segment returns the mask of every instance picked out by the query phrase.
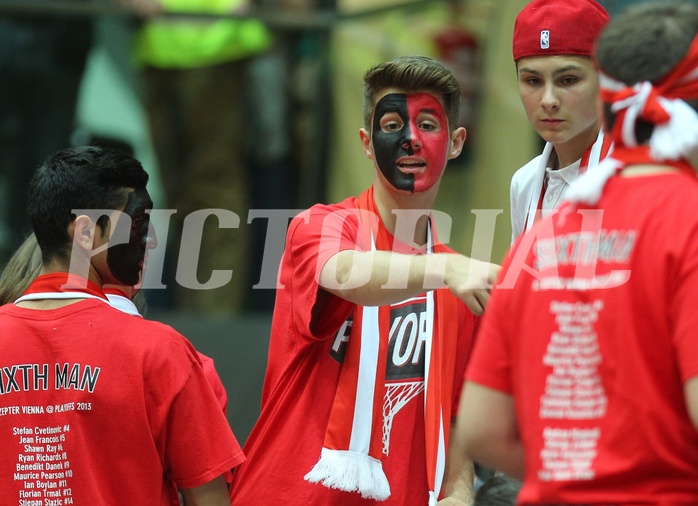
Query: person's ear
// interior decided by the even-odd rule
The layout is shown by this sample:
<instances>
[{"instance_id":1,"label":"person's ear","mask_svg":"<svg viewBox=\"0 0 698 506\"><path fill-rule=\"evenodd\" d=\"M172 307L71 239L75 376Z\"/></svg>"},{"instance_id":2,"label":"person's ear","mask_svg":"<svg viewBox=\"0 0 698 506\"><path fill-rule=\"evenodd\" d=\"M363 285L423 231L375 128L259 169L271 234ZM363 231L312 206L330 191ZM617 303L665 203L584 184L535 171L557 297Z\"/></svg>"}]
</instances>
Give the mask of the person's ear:
<instances>
[{"instance_id":1,"label":"person's ear","mask_svg":"<svg viewBox=\"0 0 698 506\"><path fill-rule=\"evenodd\" d=\"M359 129L359 134L365 155L370 159L374 159L373 152L371 144L371 138L370 134L367 129L363 128Z\"/></svg>"},{"instance_id":2,"label":"person's ear","mask_svg":"<svg viewBox=\"0 0 698 506\"><path fill-rule=\"evenodd\" d=\"M462 150L467 136L467 130L463 127L458 127L453 133L451 139L451 146L449 152L449 160L453 159L459 156Z\"/></svg>"},{"instance_id":3,"label":"person's ear","mask_svg":"<svg viewBox=\"0 0 698 506\"><path fill-rule=\"evenodd\" d=\"M87 215L79 215L74 219L69 228L69 235L71 235L73 243L86 251L91 251L93 247L96 230L96 224Z\"/></svg>"}]
</instances>

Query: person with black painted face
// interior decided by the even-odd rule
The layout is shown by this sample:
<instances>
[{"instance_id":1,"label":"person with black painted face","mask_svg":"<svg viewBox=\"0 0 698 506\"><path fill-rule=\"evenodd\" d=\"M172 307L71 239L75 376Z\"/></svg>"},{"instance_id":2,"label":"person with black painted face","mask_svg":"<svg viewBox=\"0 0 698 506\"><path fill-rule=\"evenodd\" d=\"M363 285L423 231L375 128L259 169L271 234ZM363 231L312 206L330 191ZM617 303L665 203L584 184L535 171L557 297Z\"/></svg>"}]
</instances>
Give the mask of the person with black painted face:
<instances>
[{"instance_id":1,"label":"person with black painted face","mask_svg":"<svg viewBox=\"0 0 698 506\"><path fill-rule=\"evenodd\" d=\"M120 222L129 227L127 242L115 244L107 249L107 260L110 271L125 285L136 285L140 280L147 249L154 248L156 243L148 243L156 238L153 234L148 235L150 220L149 210L154 206L147 189L134 189L128 191L126 203L122 211L125 219Z\"/></svg>"},{"instance_id":2,"label":"person with black painted face","mask_svg":"<svg viewBox=\"0 0 698 506\"><path fill-rule=\"evenodd\" d=\"M0 464L0 504L66 503L83 504L141 504L169 506L177 499L175 484L181 488L186 504L229 506L225 473L245 459L212 390L193 346L172 328L123 313L110 305L102 287L106 285L133 285L139 280L146 252L152 245L148 216L152 203L146 188L148 176L138 161L123 153L91 147L62 150L48 158L34 175L29 193L30 217L43 259L40 274L14 303L0 307L0 445L4 452Z\"/></svg>"},{"instance_id":3,"label":"person with black painted face","mask_svg":"<svg viewBox=\"0 0 698 506\"><path fill-rule=\"evenodd\" d=\"M256 506L260 504L306 504L351 506L369 504L401 505L469 504L473 482L472 465L444 471L451 419L478 319L485 307L499 266L458 255L439 240L432 209L446 163L460 154L467 132L457 124L460 90L454 76L441 63L426 57L406 56L375 66L364 76L364 127L360 131L361 146L373 164L374 184L362 194L331 205L315 205L292 220L281 264L260 417L245 445L247 460L234 474L231 498L235 506Z\"/></svg>"},{"instance_id":4,"label":"person with black painted face","mask_svg":"<svg viewBox=\"0 0 698 506\"><path fill-rule=\"evenodd\" d=\"M366 131L361 132L369 146L372 142L376 163L382 174L394 188L411 192L424 192L438 183L447 163L449 137L448 122L444 111L437 98L427 93L387 93L376 105L371 134ZM460 128L456 142L462 145L461 134L464 130Z\"/></svg>"}]
</instances>

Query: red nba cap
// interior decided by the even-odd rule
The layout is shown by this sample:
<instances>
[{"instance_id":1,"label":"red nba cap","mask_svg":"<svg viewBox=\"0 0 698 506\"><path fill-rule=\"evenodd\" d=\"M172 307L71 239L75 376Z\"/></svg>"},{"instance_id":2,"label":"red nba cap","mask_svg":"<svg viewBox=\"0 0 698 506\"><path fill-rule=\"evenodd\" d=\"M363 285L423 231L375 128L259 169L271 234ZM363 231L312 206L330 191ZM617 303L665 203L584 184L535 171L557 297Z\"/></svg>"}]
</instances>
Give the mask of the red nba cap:
<instances>
[{"instance_id":1,"label":"red nba cap","mask_svg":"<svg viewBox=\"0 0 698 506\"><path fill-rule=\"evenodd\" d=\"M604 7L593 0L532 0L518 15L515 22L513 37L513 56L515 61L528 56L573 55L592 56L596 39L610 18Z\"/></svg>"}]
</instances>

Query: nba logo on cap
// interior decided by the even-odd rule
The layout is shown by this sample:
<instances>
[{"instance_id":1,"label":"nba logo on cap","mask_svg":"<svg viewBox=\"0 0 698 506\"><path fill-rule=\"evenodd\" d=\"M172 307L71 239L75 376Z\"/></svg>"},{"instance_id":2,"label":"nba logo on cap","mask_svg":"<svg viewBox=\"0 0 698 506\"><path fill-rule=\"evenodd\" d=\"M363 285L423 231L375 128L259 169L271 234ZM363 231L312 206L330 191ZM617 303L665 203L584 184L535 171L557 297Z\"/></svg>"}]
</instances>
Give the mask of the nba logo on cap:
<instances>
[{"instance_id":1,"label":"nba logo on cap","mask_svg":"<svg viewBox=\"0 0 698 506\"><path fill-rule=\"evenodd\" d=\"M531 56L568 55L592 56L594 51L594 43L603 28L609 20L609 16L603 7L595 0L527 0L528 5L521 10L514 24L512 52L515 61ZM551 32L553 37L551 42Z\"/></svg>"}]
</instances>

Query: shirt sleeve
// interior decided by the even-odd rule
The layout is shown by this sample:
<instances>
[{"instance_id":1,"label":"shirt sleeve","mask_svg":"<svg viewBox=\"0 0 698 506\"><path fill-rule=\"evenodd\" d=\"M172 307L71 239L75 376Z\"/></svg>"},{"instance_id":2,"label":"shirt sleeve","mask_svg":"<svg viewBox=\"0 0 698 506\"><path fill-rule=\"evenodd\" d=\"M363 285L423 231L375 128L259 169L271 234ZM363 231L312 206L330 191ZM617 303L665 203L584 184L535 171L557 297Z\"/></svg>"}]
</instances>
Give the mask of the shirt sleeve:
<instances>
[{"instance_id":1,"label":"shirt sleeve","mask_svg":"<svg viewBox=\"0 0 698 506\"><path fill-rule=\"evenodd\" d=\"M200 486L224 474L244 461L245 457L240 447L207 379L200 363L194 362L188 379L172 403L168 414L165 451L165 461L174 482L181 488L191 488Z\"/></svg>"},{"instance_id":2,"label":"shirt sleeve","mask_svg":"<svg viewBox=\"0 0 698 506\"><path fill-rule=\"evenodd\" d=\"M215 367L214 360L211 358L199 352L197 352L202 365L203 370L206 377L218 401L223 413L227 413L228 398L226 390Z\"/></svg>"},{"instance_id":3,"label":"shirt sleeve","mask_svg":"<svg viewBox=\"0 0 698 506\"><path fill-rule=\"evenodd\" d=\"M332 256L344 250L362 250L357 241L358 220L355 209L351 207L316 206L296 217L289 228L282 275L286 276L284 286L293 290L293 320L301 335L310 336L320 339L328 338L346 319L354 307L353 303L325 292L324 296L328 299L324 301L322 315L314 315L320 289L319 277L323 267ZM310 328L314 316L319 325Z\"/></svg>"}]
</instances>

